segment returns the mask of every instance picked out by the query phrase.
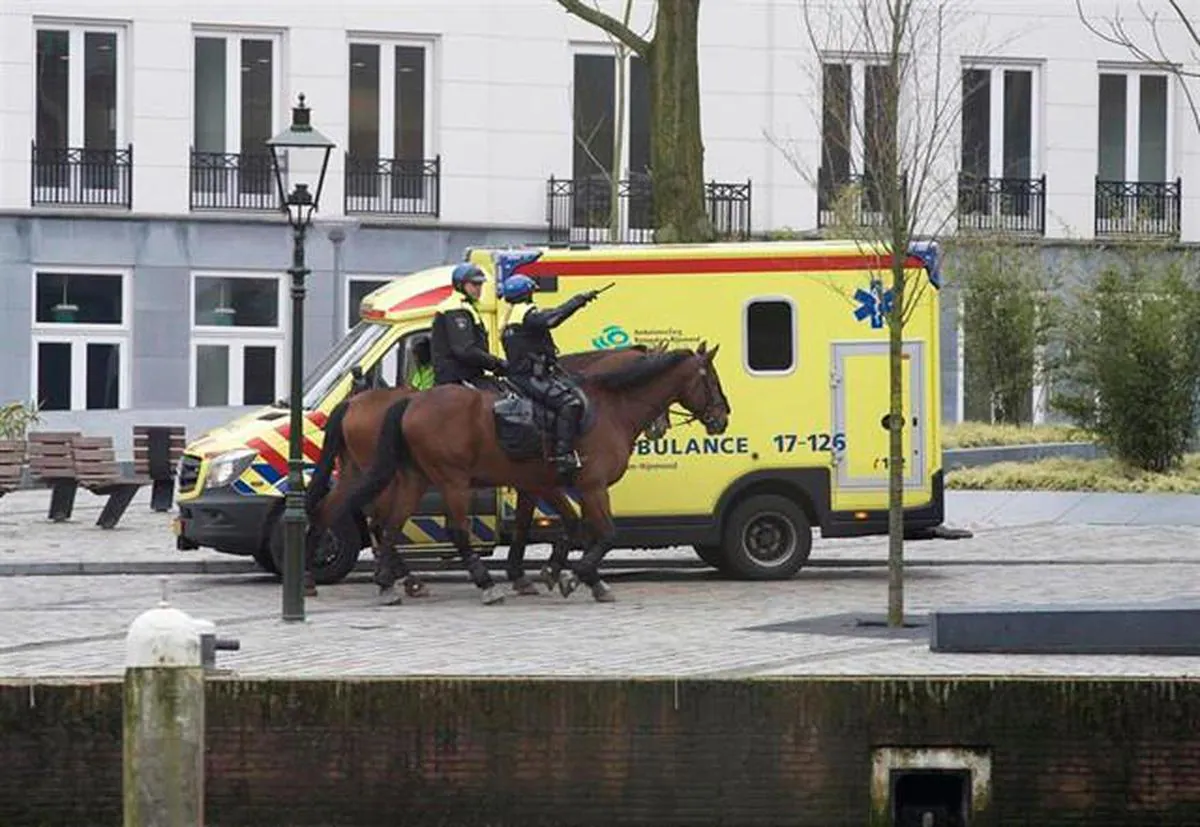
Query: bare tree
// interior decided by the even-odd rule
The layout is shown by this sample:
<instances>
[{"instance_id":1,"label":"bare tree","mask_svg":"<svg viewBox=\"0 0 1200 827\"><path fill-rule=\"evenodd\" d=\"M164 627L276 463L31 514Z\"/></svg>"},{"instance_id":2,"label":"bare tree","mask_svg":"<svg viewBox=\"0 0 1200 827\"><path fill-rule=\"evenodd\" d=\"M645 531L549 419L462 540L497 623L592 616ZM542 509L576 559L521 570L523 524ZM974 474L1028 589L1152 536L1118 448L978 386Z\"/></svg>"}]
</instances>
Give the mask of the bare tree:
<instances>
[{"instance_id":1,"label":"bare tree","mask_svg":"<svg viewBox=\"0 0 1200 827\"><path fill-rule=\"evenodd\" d=\"M698 57L698 27L700 0L669 0L657 4L653 36L648 39L632 30L628 24L581 0L554 0L567 12L601 29L644 60L650 76L651 183L653 192L655 239L658 243L710 241L715 237L705 206L703 168L703 143L701 130Z\"/></svg>"},{"instance_id":2,"label":"bare tree","mask_svg":"<svg viewBox=\"0 0 1200 827\"><path fill-rule=\"evenodd\" d=\"M1192 86L1200 82L1200 12L1194 1L1187 3L1192 9L1190 15L1184 11L1184 3L1179 0L1164 0L1165 10L1149 10L1142 0L1135 3L1141 22L1131 23L1122 17L1119 6L1115 5L1112 16L1105 18L1096 16L1103 23L1094 23L1084 10L1082 0L1075 0L1079 18L1086 28L1103 41L1118 46L1149 65L1174 75L1178 80L1198 130L1200 132L1200 107Z\"/></svg>"},{"instance_id":3,"label":"bare tree","mask_svg":"<svg viewBox=\"0 0 1200 827\"><path fill-rule=\"evenodd\" d=\"M964 91L958 66L945 58L948 35L955 27L954 0L801 0L803 24L817 62L823 139L821 169L814 178L796 154L785 151L797 172L815 182L836 214L837 234L854 240L863 252L883 256L890 264L887 272L874 275L873 291L884 309L889 330L888 486L889 548L888 625L903 624L904 604L903 557L904 522L903 503L905 461L902 429L908 424L903 381L904 328L926 296L929 279L911 280L907 272L913 241L937 238L955 215L957 203L956 146ZM861 96L854 93L849 65L853 60L864 66ZM966 38L953 36L961 52Z\"/></svg>"}]
</instances>

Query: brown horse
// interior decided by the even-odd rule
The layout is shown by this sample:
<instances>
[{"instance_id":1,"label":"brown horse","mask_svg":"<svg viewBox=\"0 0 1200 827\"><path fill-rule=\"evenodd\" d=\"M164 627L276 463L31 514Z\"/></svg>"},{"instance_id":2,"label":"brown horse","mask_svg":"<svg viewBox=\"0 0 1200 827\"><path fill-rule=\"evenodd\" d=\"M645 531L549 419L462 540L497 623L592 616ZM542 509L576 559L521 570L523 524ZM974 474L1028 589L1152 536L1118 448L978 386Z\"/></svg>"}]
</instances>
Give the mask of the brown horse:
<instances>
[{"instance_id":1,"label":"brown horse","mask_svg":"<svg viewBox=\"0 0 1200 827\"><path fill-rule=\"evenodd\" d=\"M396 401L385 415L376 460L348 493L341 507L350 510L372 500L394 480L401 484L384 533L389 536L403 525L431 483L442 493L449 515L448 528L485 605L504 600L493 580L467 540L467 511L472 485L511 485L519 490L538 491L556 488L554 468L544 460L513 461L499 446L492 409L496 394L448 384ZM565 598L582 582L590 587L596 601L612 601L612 589L599 577L598 566L615 539L608 489L625 474L635 441L648 423L666 414L671 404L679 403L713 435L726 431L730 409L713 362L719 347L707 352L703 342L696 352L686 349L638 356L630 365L582 377L581 386L590 400L578 446L585 460L574 485L580 494L585 522L592 530L592 543L581 561L560 575L559 588ZM391 555L392 544L384 541L384 554Z\"/></svg>"},{"instance_id":2,"label":"brown horse","mask_svg":"<svg viewBox=\"0 0 1200 827\"><path fill-rule=\"evenodd\" d=\"M410 387L368 389L355 393L334 408L325 425L323 447L306 494L309 523L306 582L309 595L317 594L311 573L318 537L334 524L329 518L362 471L362 467L373 460L383 417L392 404L419 392ZM560 515L563 536L554 542L554 550L546 571L556 572L562 568L572 547L582 548L581 524L569 499L557 488L531 493L519 488L513 538L509 548L507 575L517 594L537 594L536 585L525 575L523 565L524 553L538 494ZM406 593L413 598L428 595L427 585L411 571L401 554L383 555L380 525L388 522L389 510L397 496L394 482L363 510L376 558L375 578L386 602L399 602L393 587L397 578L403 578ZM560 363L567 372L585 372L614 368L635 356L652 350L642 344L626 348L580 352L561 356ZM649 438L658 438L670 424L665 415L653 421L647 429ZM335 466L338 470L338 485L331 487ZM381 568L381 562L393 564Z\"/></svg>"}]
</instances>

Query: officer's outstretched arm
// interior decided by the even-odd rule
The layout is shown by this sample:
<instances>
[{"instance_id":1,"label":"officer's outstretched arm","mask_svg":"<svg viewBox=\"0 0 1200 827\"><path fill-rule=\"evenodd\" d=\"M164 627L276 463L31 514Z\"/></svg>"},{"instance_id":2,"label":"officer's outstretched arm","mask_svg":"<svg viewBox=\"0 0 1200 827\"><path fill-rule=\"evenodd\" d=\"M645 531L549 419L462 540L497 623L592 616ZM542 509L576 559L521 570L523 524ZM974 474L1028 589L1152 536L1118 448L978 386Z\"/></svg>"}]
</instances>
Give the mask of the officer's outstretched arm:
<instances>
[{"instance_id":1,"label":"officer's outstretched arm","mask_svg":"<svg viewBox=\"0 0 1200 827\"><path fill-rule=\"evenodd\" d=\"M587 293L574 296L556 307L545 309L531 309L524 319L523 324L535 328L552 329L564 322L587 303L589 297Z\"/></svg>"}]
</instances>

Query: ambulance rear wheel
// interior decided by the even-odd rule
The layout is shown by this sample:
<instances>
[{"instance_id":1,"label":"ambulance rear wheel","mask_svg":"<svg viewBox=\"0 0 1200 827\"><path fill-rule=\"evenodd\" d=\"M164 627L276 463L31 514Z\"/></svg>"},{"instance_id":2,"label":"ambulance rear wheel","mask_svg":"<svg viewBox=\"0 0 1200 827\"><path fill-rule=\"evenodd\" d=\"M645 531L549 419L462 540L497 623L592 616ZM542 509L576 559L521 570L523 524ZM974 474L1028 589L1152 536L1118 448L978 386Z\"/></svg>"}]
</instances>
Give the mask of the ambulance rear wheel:
<instances>
[{"instance_id":1,"label":"ambulance rear wheel","mask_svg":"<svg viewBox=\"0 0 1200 827\"><path fill-rule=\"evenodd\" d=\"M320 539L315 553L314 578L318 585L331 585L343 581L356 567L362 546L360 534L354 522L348 519L325 533ZM283 574L284 566L283 518L281 512L273 526L269 542L271 554L279 573Z\"/></svg>"},{"instance_id":2,"label":"ambulance rear wheel","mask_svg":"<svg viewBox=\"0 0 1200 827\"><path fill-rule=\"evenodd\" d=\"M751 497L734 508L727 519L724 535L725 570L737 577L755 580L787 579L793 576L809 558L812 546L812 528L803 510L788 498L777 495L759 495Z\"/></svg>"}]
</instances>

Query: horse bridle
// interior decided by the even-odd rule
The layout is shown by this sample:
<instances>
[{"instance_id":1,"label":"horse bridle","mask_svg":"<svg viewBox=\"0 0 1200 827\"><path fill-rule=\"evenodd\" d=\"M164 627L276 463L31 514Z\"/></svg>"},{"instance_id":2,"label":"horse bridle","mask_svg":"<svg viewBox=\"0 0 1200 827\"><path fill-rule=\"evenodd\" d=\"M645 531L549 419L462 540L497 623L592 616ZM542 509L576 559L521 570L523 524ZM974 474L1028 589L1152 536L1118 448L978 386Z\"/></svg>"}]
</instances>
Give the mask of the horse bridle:
<instances>
[{"instance_id":1,"label":"horse bridle","mask_svg":"<svg viewBox=\"0 0 1200 827\"><path fill-rule=\"evenodd\" d=\"M675 424L682 426L697 421L707 428L714 427L716 420L716 408L719 401L715 385L707 365L700 368L700 374L704 391L704 405L699 415L694 414L687 411L674 411L669 406L666 412L668 430L671 426L671 415L681 417ZM703 354L697 354L697 358L703 358Z\"/></svg>"}]
</instances>

